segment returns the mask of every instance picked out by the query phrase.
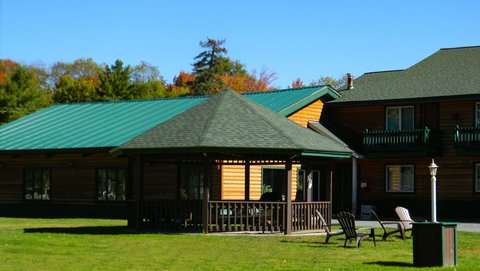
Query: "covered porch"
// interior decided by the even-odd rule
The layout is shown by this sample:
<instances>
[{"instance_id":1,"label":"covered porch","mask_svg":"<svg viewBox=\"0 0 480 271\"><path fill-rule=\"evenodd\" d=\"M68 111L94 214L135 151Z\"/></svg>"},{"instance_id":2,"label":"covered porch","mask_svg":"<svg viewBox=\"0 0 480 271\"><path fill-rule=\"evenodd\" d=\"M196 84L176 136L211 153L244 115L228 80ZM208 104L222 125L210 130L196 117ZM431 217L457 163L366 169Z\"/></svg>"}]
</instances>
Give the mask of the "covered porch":
<instances>
[{"instance_id":1,"label":"covered porch","mask_svg":"<svg viewBox=\"0 0 480 271\"><path fill-rule=\"evenodd\" d=\"M289 234L295 231L322 230L324 226L317 211L324 217L328 224L331 220L332 184L332 160L351 158L352 151L345 146L337 142L301 126L231 91L227 91L212 97L201 104L135 138L111 152L117 156L122 155L130 158L131 175L129 205L129 226L141 230L145 229L164 231L201 231L205 233L214 232L245 231L278 232ZM178 182L175 197L170 199L154 200L145 198L145 164L170 164L179 167L187 164L200 166L201 196L196 199L184 199ZM252 187L251 167L258 165L274 165L282 167L284 194L281 198L272 195L252 200L250 191ZM244 168L243 182L244 196L242 200L224 200L216 194L212 196L212 188L222 185L224 178L214 178L216 170L226 165L238 165ZM323 183L326 191L324 200L313 197L312 180L313 168L320 165L324 173ZM299 201L292 188L297 177L292 177L292 165L300 165L306 180L302 194L304 195Z\"/></svg>"},{"instance_id":2,"label":"covered porch","mask_svg":"<svg viewBox=\"0 0 480 271\"><path fill-rule=\"evenodd\" d=\"M224 153L220 156L211 153L206 156L216 156L217 159L206 159L202 153L197 159L193 159L193 154L189 154L189 159L180 159L181 155L177 154L175 159L163 159L158 155L141 155L132 163L134 170L131 188L136 197L129 201L129 227L141 230L152 230L172 232L190 232L201 231L205 233L218 232L251 231L258 232L283 232L287 234L297 231L306 231L323 230L325 226L318 215L317 210L329 224L331 220L332 179L333 173L330 166L332 158L298 159L287 159L282 155L278 157L270 156L269 160L228 160ZM145 198L145 165L150 165L157 163L167 163L169 161L179 165L187 163L190 168L193 163L203 168L203 172L198 177L201 181L202 199L194 199L182 198L182 190L176 191L176 198L158 200ZM251 167L256 165L282 166L285 180L283 189L287 195L277 195L271 192L264 192L260 198L252 199L251 186ZM244 169L244 198L240 200L222 200L218 192L212 193L213 187L221 185L222 180L214 177L216 169L227 164L241 165ZM325 173L322 177L322 198L314 196L316 187L312 185L313 172L318 171L319 165ZM299 180L292 174L292 165L302 165L306 181L304 186L293 188L293 184ZM294 190L297 194L304 189L304 196L295 195ZM177 180L177 187L181 187L181 181ZM311 170L314 166L318 170Z\"/></svg>"}]
</instances>

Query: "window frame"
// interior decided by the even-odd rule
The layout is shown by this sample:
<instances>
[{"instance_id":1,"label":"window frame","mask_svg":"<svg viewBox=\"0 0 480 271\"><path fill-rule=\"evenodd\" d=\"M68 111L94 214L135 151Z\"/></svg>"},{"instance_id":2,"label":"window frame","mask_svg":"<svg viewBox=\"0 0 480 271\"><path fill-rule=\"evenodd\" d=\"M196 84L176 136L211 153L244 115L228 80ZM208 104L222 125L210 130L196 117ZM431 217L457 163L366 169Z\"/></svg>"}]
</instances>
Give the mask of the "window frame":
<instances>
[{"instance_id":1,"label":"window frame","mask_svg":"<svg viewBox=\"0 0 480 271\"><path fill-rule=\"evenodd\" d=\"M394 109L399 109L399 129L397 130L391 130L391 131L403 131L408 129L403 128L402 121L402 111L407 108L411 108L413 112L412 113L412 130L415 129L415 106L413 105L406 105L404 106L391 106L385 107L385 130L389 130L391 129L388 129L389 125L388 111Z\"/></svg>"},{"instance_id":2,"label":"window frame","mask_svg":"<svg viewBox=\"0 0 480 271\"><path fill-rule=\"evenodd\" d=\"M385 190L384 188L385 193L392 194L414 194L416 190L415 188L416 184L415 164L386 164L384 168L385 175L384 180ZM389 180L389 173L388 168L390 167L400 167L400 174L401 172L401 168L406 167L411 167L412 169L412 179L413 177L412 184L412 190L410 191L394 190L390 190L389 192L388 188L389 186L391 187L392 186L388 184ZM401 178L403 176L400 176L400 182L402 181Z\"/></svg>"},{"instance_id":3,"label":"window frame","mask_svg":"<svg viewBox=\"0 0 480 271\"><path fill-rule=\"evenodd\" d=\"M187 164L179 164L177 169L178 171L177 184L177 196L179 200L203 200L205 184L204 171L204 165L200 164L189 163ZM185 183L183 170L198 173L198 190L196 193L194 190L193 198L191 193L192 189L190 183L186 184ZM213 190L212 186L213 174L209 174L209 194L211 195ZM182 188L184 184L189 187ZM183 188L186 191L182 191ZM194 171L191 170L194 169Z\"/></svg>"},{"instance_id":4,"label":"window frame","mask_svg":"<svg viewBox=\"0 0 480 271\"><path fill-rule=\"evenodd\" d=\"M23 190L22 197L23 201L30 202L46 202L51 201L52 195L52 191L51 187L52 181L52 172L51 168L45 167L32 167L28 168L24 168L23 171ZM42 178L43 177L46 170L48 173L48 198L44 198L36 199L33 196L31 199L27 199L26 196L27 189L26 187L27 183L26 181L27 171L31 171L29 170L37 171L41 171L42 173ZM45 180L42 179L42 190L45 190ZM34 187L35 183L32 184L32 190L34 194L35 190Z\"/></svg>"},{"instance_id":5,"label":"window frame","mask_svg":"<svg viewBox=\"0 0 480 271\"><path fill-rule=\"evenodd\" d=\"M129 199L127 199L128 183L128 169L125 167L99 167L95 169L95 196L96 202L101 203L114 203L125 202ZM109 169L110 170L114 170L117 172L116 174L118 177L118 171L123 170L124 172L124 183L123 185L124 189L123 193L124 197L124 199L116 199L114 200L108 199L108 196L104 199L100 199L99 197L100 179L100 173L99 175L100 170L106 170L108 174ZM116 186L117 190L116 192L118 195L118 185ZM107 190L107 195L108 195L108 191Z\"/></svg>"}]
</instances>

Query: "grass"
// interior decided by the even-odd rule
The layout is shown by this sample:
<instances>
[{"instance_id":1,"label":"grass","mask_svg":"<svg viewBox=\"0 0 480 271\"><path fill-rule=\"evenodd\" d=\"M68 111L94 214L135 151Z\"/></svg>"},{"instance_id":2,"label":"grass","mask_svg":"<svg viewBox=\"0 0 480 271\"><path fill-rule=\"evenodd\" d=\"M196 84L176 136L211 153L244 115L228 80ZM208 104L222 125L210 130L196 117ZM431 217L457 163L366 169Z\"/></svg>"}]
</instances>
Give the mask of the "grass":
<instances>
[{"instance_id":1,"label":"grass","mask_svg":"<svg viewBox=\"0 0 480 271\"><path fill-rule=\"evenodd\" d=\"M136 234L125 230L126 220L76 219L34 219L0 218L0 270L380 270L413 269L412 239L404 241L394 236L385 242L378 241L376 248L370 240L362 240L362 247L358 249L353 247L343 248L344 237L333 237L330 244L323 244L324 236L242 235L163 234L153 233ZM458 253L459 266L453 268L422 268L422 270L478 270L480 263L480 234L459 232ZM381 239L379 228L377 239Z\"/></svg>"}]
</instances>

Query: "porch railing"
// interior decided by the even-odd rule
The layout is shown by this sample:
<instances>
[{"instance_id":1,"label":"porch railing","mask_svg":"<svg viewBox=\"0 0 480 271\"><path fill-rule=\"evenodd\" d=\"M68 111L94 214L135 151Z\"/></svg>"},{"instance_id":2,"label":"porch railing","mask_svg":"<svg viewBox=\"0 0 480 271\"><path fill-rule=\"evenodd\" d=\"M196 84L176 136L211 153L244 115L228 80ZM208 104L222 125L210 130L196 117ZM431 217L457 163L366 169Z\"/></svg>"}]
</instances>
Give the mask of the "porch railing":
<instances>
[{"instance_id":1,"label":"porch railing","mask_svg":"<svg viewBox=\"0 0 480 271\"><path fill-rule=\"evenodd\" d=\"M213 232L244 231L257 231L280 232L284 231L286 202L234 201L211 201L209 211L209 231ZM325 228L316 212L317 209L327 221L331 220L331 202L292 202L292 231L321 230Z\"/></svg>"},{"instance_id":2,"label":"porch railing","mask_svg":"<svg viewBox=\"0 0 480 271\"><path fill-rule=\"evenodd\" d=\"M203 204L201 200L157 200L153 201L149 200L144 200L139 208L140 226L143 229L150 229L162 231L197 231L202 229L202 208ZM137 209L136 202L131 202L135 205L130 207L130 210ZM128 216L132 219L135 219L135 216Z\"/></svg>"},{"instance_id":3,"label":"porch railing","mask_svg":"<svg viewBox=\"0 0 480 271\"><path fill-rule=\"evenodd\" d=\"M428 149L430 141L430 131L426 126L424 129L404 130L377 130L371 131L367 129L364 131L363 142L364 151L367 153L376 152L403 151L424 151Z\"/></svg>"},{"instance_id":4,"label":"porch railing","mask_svg":"<svg viewBox=\"0 0 480 271\"><path fill-rule=\"evenodd\" d=\"M471 151L480 151L480 128L472 127L462 127L456 126L454 133L454 143L456 150Z\"/></svg>"},{"instance_id":5,"label":"porch railing","mask_svg":"<svg viewBox=\"0 0 480 271\"><path fill-rule=\"evenodd\" d=\"M286 208L286 202L242 201L208 201L208 232L215 232L251 231L274 232L282 232L285 230ZM161 231L201 231L203 226L202 215L203 201L167 200L155 201L145 200L139 206L133 200L129 205L129 225L135 226L141 229L149 229ZM321 230L325 228L315 210L320 212L327 222L331 221L331 202L292 202L292 231ZM138 217L134 214L139 210Z\"/></svg>"},{"instance_id":6,"label":"porch railing","mask_svg":"<svg viewBox=\"0 0 480 271\"><path fill-rule=\"evenodd\" d=\"M285 220L285 202L236 201L209 201L209 219L208 223L210 232L250 231L267 231L271 232L283 230Z\"/></svg>"},{"instance_id":7,"label":"porch railing","mask_svg":"<svg viewBox=\"0 0 480 271\"><path fill-rule=\"evenodd\" d=\"M320 218L316 212L317 209L325 219L327 221L331 221L331 202L292 202L292 231L322 230L327 226L322 224Z\"/></svg>"}]
</instances>

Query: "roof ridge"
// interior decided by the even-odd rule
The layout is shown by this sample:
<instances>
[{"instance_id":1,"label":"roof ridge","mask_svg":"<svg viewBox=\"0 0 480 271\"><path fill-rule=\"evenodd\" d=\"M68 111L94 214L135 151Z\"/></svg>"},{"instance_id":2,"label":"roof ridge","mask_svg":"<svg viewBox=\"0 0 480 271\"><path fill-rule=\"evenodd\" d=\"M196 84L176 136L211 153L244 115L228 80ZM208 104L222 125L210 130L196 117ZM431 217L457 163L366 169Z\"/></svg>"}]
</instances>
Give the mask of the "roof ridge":
<instances>
[{"instance_id":1,"label":"roof ridge","mask_svg":"<svg viewBox=\"0 0 480 271\"><path fill-rule=\"evenodd\" d=\"M480 48L480 45L477 45L473 46L466 46L456 47L442 48L439 50L454 50L461 49L476 48Z\"/></svg>"},{"instance_id":2,"label":"roof ridge","mask_svg":"<svg viewBox=\"0 0 480 271\"><path fill-rule=\"evenodd\" d=\"M371 74L384 73L397 72L406 71L406 69L397 69L393 70L389 70L379 71L366 72L363 74Z\"/></svg>"},{"instance_id":3,"label":"roof ridge","mask_svg":"<svg viewBox=\"0 0 480 271\"><path fill-rule=\"evenodd\" d=\"M219 108L219 106L215 106L213 111L209 114L206 125L205 125L203 130L198 140L199 145L203 145L203 142L207 133L213 122L214 117L217 113ZM226 91L220 95L219 96L218 98L214 96L204 102L210 101L208 100L212 99L216 99L214 100L217 105L219 103L224 99Z\"/></svg>"},{"instance_id":4,"label":"roof ridge","mask_svg":"<svg viewBox=\"0 0 480 271\"><path fill-rule=\"evenodd\" d=\"M275 128L275 130L277 130L289 141L294 145L297 146L297 145L293 139L287 134L282 130L284 129L278 129L278 126L273 123L266 118L265 117L263 114L258 114L258 118L259 117L265 121L270 127ZM259 106L261 108L266 110L271 111L271 113L277 114L277 113L267 108L266 108L259 104L254 104L254 102L248 103L251 102L243 99L238 99L238 97L236 97L239 101L246 105L252 112L255 112L254 106L253 105ZM288 120L285 116L284 118ZM279 117L283 117L281 116L279 115Z\"/></svg>"},{"instance_id":5,"label":"roof ridge","mask_svg":"<svg viewBox=\"0 0 480 271\"><path fill-rule=\"evenodd\" d=\"M319 88L321 88L326 86L328 85L317 85L313 86L310 86L298 88L290 88L280 89L269 91L263 91L245 92L240 95L248 95L259 94L276 93L281 92L296 91L304 89Z\"/></svg>"},{"instance_id":6,"label":"roof ridge","mask_svg":"<svg viewBox=\"0 0 480 271\"><path fill-rule=\"evenodd\" d=\"M199 95L194 95L196 96L184 96L172 97L154 98L135 100L125 100L103 101L93 101L83 102L63 103L59 103L52 105L55 106L59 105L63 106L78 105L101 104L113 104L132 103L153 102L157 101L174 100L181 100L196 99L207 98L212 95L207 95L203 96Z\"/></svg>"}]
</instances>

